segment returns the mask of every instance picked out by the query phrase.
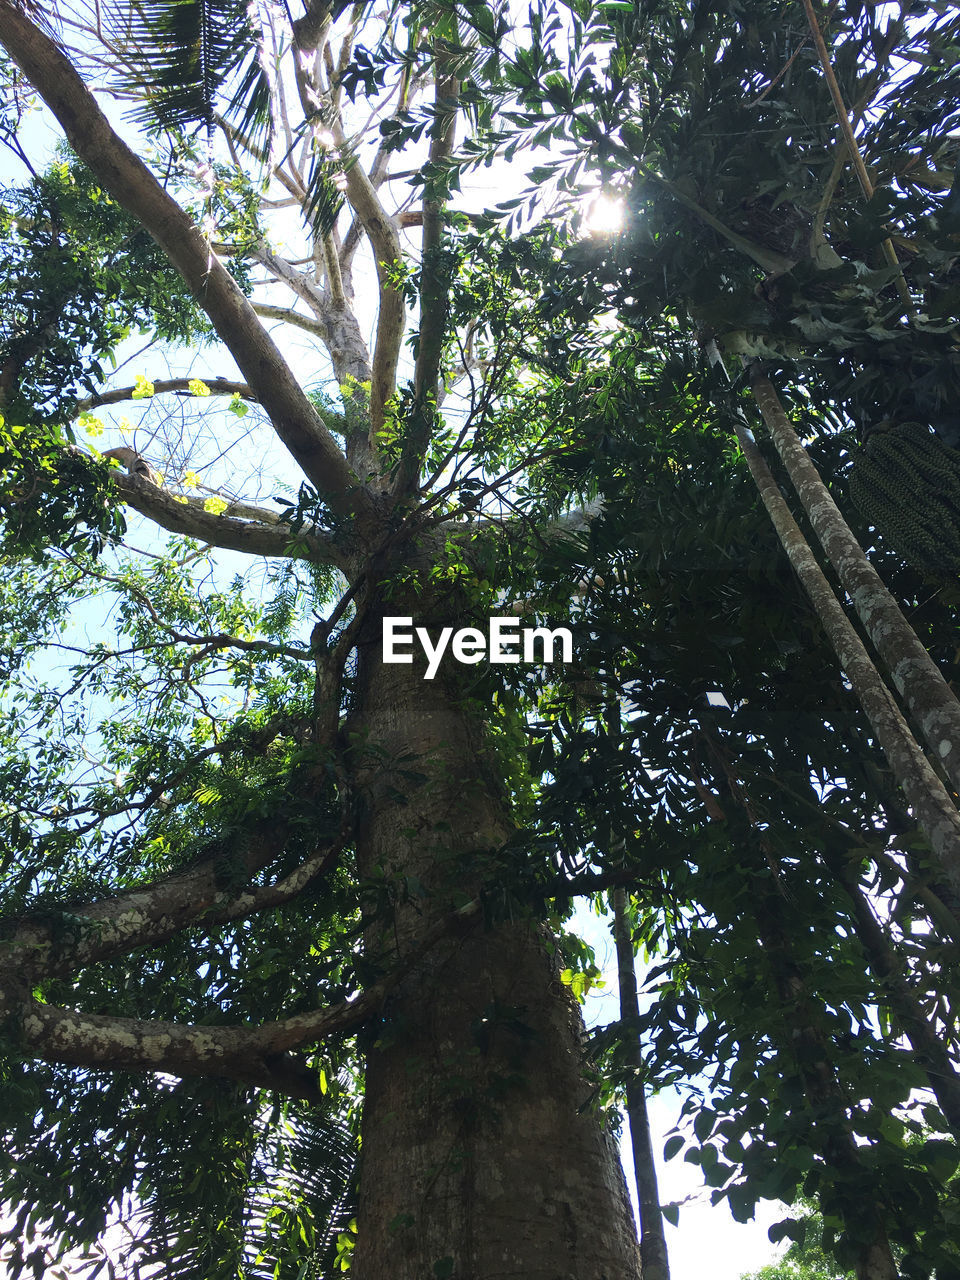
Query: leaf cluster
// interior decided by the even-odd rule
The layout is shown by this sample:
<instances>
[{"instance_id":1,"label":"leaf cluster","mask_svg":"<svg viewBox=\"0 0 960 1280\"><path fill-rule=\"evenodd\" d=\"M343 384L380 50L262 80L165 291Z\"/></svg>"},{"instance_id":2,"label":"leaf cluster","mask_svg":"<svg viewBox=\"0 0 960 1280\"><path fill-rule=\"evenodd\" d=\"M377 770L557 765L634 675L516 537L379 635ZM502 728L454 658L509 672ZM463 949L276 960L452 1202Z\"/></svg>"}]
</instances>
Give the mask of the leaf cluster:
<instances>
[{"instance_id":1,"label":"leaf cluster","mask_svg":"<svg viewBox=\"0 0 960 1280\"><path fill-rule=\"evenodd\" d=\"M116 502L108 466L79 451L66 448L67 441L57 426L30 427L8 424L0 414L0 545L6 554L15 553L40 562L49 548L84 550L96 556L108 543L117 541L126 529L122 513Z\"/></svg>"},{"instance_id":2,"label":"leaf cluster","mask_svg":"<svg viewBox=\"0 0 960 1280\"><path fill-rule=\"evenodd\" d=\"M95 181L77 161L63 159L23 187L4 189L0 228L0 296L3 302L0 324L0 365L2 369L5 412L16 421L62 425L71 418L81 392L95 392L105 375L103 364L131 331L151 332L164 341L191 341L205 338L210 330L182 280L151 237Z\"/></svg>"}]
</instances>

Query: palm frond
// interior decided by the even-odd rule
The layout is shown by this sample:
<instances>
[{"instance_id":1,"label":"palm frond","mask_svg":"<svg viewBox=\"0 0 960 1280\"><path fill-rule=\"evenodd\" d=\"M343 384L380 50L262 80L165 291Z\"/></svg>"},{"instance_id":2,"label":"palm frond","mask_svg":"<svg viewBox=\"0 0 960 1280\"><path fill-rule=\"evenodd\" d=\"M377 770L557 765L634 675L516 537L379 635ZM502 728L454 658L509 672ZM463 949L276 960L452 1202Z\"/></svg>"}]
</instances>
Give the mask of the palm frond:
<instances>
[{"instance_id":1,"label":"palm frond","mask_svg":"<svg viewBox=\"0 0 960 1280\"><path fill-rule=\"evenodd\" d=\"M251 1280L296 1280L297 1276L333 1277L339 1236L348 1229L355 1212L356 1139L351 1126L329 1094L321 1105L286 1101L267 1114L261 1098L230 1082L211 1080L182 1081L175 1090L181 1106L189 1100L200 1112L200 1122L187 1145L178 1145L170 1132L154 1143L156 1159L151 1159L145 1146L144 1177L137 1191L142 1199L134 1230L145 1246L140 1263L163 1263L165 1280L234 1280L240 1274Z\"/></svg>"},{"instance_id":2,"label":"palm frond","mask_svg":"<svg viewBox=\"0 0 960 1280\"><path fill-rule=\"evenodd\" d=\"M128 53L127 87L141 95L143 100L132 118L148 127L191 129L201 125L212 131L216 112L236 122L249 137L260 138L271 128L270 83L267 71L263 29L256 20L256 10L244 0L137 0L132 5L115 0L106 11L109 34L126 45Z\"/></svg>"},{"instance_id":3,"label":"palm frond","mask_svg":"<svg viewBox=\"0 0 960 1280\"><path fill-rule=\"evenodd\" d=\"M337 1274L338 1239L349 1230L356 1211L357 1141L351 1124L332 1107L291 1103L284 1127L273 1130L277 1140L263 1171L268 1174L271 1166L284 1172L260 1179L251 1200L251 1212L246 1238L247 1269L251 1280L293 1280L306 1274L321 1279Z\"/></svg>"},{"instance_id":4,"label":"palm frond","mask_svg":"<svg viewBox=\"0 0 960 1280\"><path fill-rule=\"evenodd\" d=\"M331 156L322 150L316 150L312 158L307 183L307 198L303 210L305 221L322 237L332 231L344 203L343 184L343 173L346 166L354 162L354 157Z\"/></svg>"}]
</instances>

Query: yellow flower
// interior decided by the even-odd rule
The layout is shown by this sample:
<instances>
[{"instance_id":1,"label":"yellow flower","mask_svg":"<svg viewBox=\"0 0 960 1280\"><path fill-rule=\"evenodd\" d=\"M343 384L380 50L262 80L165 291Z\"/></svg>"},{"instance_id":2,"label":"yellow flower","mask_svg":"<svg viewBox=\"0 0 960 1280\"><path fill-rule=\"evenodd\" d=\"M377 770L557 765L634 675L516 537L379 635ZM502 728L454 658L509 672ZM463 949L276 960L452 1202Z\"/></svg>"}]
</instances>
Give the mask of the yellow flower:
<instances>
[{"instance_id":1,"label":"yellow flower","mask_svg":"<svg viewBox=\"0 0 960 1280\"><path fill-rule=\"evenodd\" d=\"M215 515L221 515L227 508L228 504L224 499L214 496L206 499L203 505L205 511Z\"/></svg>"},{"instance_id":2,"label":"yellow flower","mask_svg":"<svg viewBox=\"0 0 960 1280\"><path fill-rule=\"evenodd\" d=\"M209 397L211 394L210 388L199 378L191 378L188 383L188 389L193 396L198 397Z\"/></svg>"},{"instance_id":3,"label":"yellow flower","mask_svg":"<svg viewBox=\"0 0 960 1280\"><path fill-rule=\"evenodd\" d=\"M78 422L83 431L90 437L95 438L101 436L104 430L102 422L94 415L85 411L79 415Z\"/></svg>"}]
</instances>

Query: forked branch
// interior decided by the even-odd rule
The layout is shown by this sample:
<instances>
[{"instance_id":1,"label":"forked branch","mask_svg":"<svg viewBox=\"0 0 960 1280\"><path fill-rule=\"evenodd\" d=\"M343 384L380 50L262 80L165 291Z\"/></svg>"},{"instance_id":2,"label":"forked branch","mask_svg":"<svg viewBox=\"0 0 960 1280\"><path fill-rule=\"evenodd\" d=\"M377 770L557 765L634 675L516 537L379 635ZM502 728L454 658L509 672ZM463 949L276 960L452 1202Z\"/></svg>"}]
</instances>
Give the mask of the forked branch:
<instances>
[{"instance_id":1,"label":"forked branch","mask_svg":"<svg viewBox=\"0 0 960 1280\"><path fill-rule=\"evenodd\" d=\"M194 1025L96 1015L40 1003L24 991L7 990L2 1013L17 1016L24 1052L47 1060L81 1066L144 1071L168 1071L180 1076L218 1075L270 1088L284 1088L277 1082L276 1063L291 1051L315 1044L329 1036L353 1031L377 1013L388 995L430 950L445 938L471 930L483 916L480 904L475 900L440 920L406 956L395 962L387 974L352 1001L343 1002L255 1027L244 1025Z\"/></svg>"}]
</instances>

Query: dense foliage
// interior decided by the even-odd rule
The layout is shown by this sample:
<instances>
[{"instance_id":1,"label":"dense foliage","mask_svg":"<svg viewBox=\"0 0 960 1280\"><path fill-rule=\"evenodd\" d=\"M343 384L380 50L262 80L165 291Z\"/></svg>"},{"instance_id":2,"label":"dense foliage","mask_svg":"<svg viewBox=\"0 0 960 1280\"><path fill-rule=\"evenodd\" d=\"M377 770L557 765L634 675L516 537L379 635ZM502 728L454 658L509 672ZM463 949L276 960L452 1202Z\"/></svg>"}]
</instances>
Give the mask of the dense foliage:
<instances>
[{"instance_id":1,"label":"dense foliage","mask_svg":"<svg viewBox=\"0 0 960 1280\"><path fill-rule=\"evenodd\" d=\"M960 1275L958 903L760 502L737 435L757 417L746 368L774 379L827 486L947 679L957 681L957 244L952 171L957 159L958 17L945 5L835 5L818 17L873 191L858 186L807 13L793 1L687 5L668 0L534 5L524 21L486 3L402 5L381 16L311 4L291 23L232 4L154 2L114 26L97 72L134 99L171 191L203 226L208 266L194 280L163 239L81 162L63 154L6 186L3 212L0 509L4 517L0 808L6 961L17 996L5 1020L3 1197L19 1207L8 1270L51 1268L69 1245L105 1267L110 1215L130 1222L132 1264L186 1277L334 1275L353 1252L363 1063L389 1040L390 996L451 926L438 903L489 929L530 919L555 931L563 983L581 993L594 964L588 946L562 933L573 901L625 890L633 945L646 965L643 1007L594 1033L589 1050L592 1105L614 1109L638 1072L646 1089L680 1088L684 1112L664 1151L699 1166L713 1199L747 1221L762 1198L801 1204L771 1235L792 1240L797 1280L833 1264L866 1279ZM392 757L362 721L367 618L420 597L428 616L480 627L492 612L575 622L576 662L568 667L466 666L445 687L468 723L486 721L474 768L513 823L507 841L443 844L428 876L411 860L360 867L365 788L384 787L399 812L437 782L429 754ZM106 1034L125 1019L203 1034L334 1014L311 1035L214 1067L99 1058L29 1030L46 1009ZM470 176L539 145L530 189L476 210ZM112 396L107 368L135 332L171 364ZM262 319L283 322L289 368L240 348L244 292ZM496 1114L510 1079L475 1097L453 1050L442 1086L461 1115ZM471 1031L475 1058L499 1035L529 1036L523 1010L491 1005ZM592 235L583 225L583 187L623 204L622 230ZM204 373L216 330L247 380ZM413 182L388 216L378 201L395 162ZM379 297L374 359L364 361L365 293ZM175 535L168 543L133 522L124 547L123 503ZM7 86L23 139L23 80L4 63ZM417 915L432 927L400 956L392 946ZM762 442L778 483L812 538L778 457ZM343 449L344 475L319 466L320 442ZM136 430L108 407L127 398L143 410ZM352 116L370 104L379 130L372 145ZM291 403L310 425L310 448L291 428ZM419 249L401 253L399 232L422 227ZM436 1276L458 1274L453 1254L430 1262Z\"/></svg>"}]
</instances>

